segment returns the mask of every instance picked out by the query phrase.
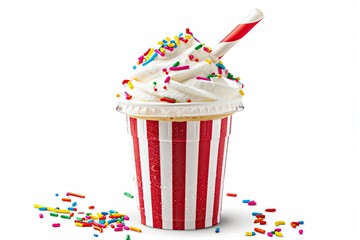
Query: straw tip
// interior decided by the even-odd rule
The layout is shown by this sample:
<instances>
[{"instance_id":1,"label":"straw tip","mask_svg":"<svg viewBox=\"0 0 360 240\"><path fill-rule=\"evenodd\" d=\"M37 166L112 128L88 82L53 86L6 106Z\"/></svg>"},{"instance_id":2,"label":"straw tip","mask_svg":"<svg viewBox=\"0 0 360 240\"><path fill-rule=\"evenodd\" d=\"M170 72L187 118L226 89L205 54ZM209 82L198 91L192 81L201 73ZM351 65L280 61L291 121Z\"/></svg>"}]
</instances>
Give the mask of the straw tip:
<instances>
[{"instance_id":1,"label":"straw tip","mask_svg":"<svg viewBox=\"0 0 360 240\"><path fill-rule=\"evenodd\" d=\"M259 9L255 9L251 15L258 21L262 20L264 17L264 16L263 12Z\"/></svg>"}]
</instances>

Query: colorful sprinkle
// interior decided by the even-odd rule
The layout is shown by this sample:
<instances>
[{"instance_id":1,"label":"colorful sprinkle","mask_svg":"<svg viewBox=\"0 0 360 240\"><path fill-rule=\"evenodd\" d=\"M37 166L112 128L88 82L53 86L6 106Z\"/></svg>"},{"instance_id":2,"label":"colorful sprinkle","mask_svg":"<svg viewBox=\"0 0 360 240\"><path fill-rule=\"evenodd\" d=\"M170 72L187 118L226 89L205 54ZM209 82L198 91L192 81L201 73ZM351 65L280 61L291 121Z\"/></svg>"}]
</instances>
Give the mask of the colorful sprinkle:
<instances>
[{"instance_id":1,"label":"colorful sprinkle","mask_svg":"<svg viewBox=\"0 0 360 240\"><path fill-rule=\"evenodd\" d=\"M236 197L238 195L235 193L228 193L225 195L232 197Z\"/></svg>"},{"instance_id":2,"label":"colorful sprinkle","mask_svg":"<svg viewBox=\"0 0 360 240\"><path fill-rule=\"evenodd\" d=\"M215 233L219 233L220 232L220 228L218 227L215 229Z\"/></svg>"},{"instance_id":3,"label":"colorful sprinkle","mask_svg":"<svg viewBox=\"0 0 360 240\"><path fill-rule=\"evenodd\" d=\"M171 66L176 67L181 63L178 61L177 61Z\"/></svg>"},{"instance_id":4,"label":"colorful sprinkle","mask_svg":"<svg viewBox=\"0 0 360 240\"><path fill-rule=\"evenodd\" d=\"M275 226L284 225L285 225L285 221L276 221L275 224Z\"/></svg>"},{"instance_id":5,"label":"colorful sprinkle","mask_svg":"<svg viewBox=\"0 0 360 240\"><path fill-rule=\"evenodd\" d=\"M195 47L195 50L200 50L198 49L202 48L203 44L202 43L198 45Z\"/></svg>"},{"instance_id":6,"label":"colorful sprinkle","mask_svg":"<svg viewBox=\"0 0 360 240\"><path fill-rule=\"evenodd\" d=\"M276 209L274 208L268 208L270 209L265 209L265 212L276 212Z\"/></svg>"},{"instance_id":7,"label":"colorful sprinkle","mask_svg":"<svg viewBox=\"0 0 360 240\"><path fill-rule=\"evenodd\" d=\"M126 240L130 240L130 236L129 233L126 237Z\"/></svg>"},{"instance_id":8,"label":"colorful sprinkle","mask_svg":"<svg viewBox=\"0 0 360 240\"><path fill-rule=\"evenodd\" d=\"M60 223L54 223L53 222L52 227L60 227Z\"/></svg>"},{"instance_id":9,"label":"colorful sprinkle","mask_svg":"<svg viewBox=\"0 0 360 240\"><path fill-rule=\"evenodd\" d=\"M191 67L188 65L183 65L185 66L173 67L168 68L172 71L176 71L189 69Z\"/></svg>"},{"instance_id":10,"label":"colorful sprinkle","mask_svg":"<svg viewBox=\"0 0 360 240\"><path fill-rule=\"evenodd\" d=\"M164 98L160 98L160 101L162 101L170 103L174 103L177 101L175 99L166 97L162 97Z\"/></svg>"},{"instance_id":11,"label":"colorful sprinkle","mask_svg":"<svg viewBox=\"0 0 360 240\"><path fill-rule=\"evenodd\" d=\"M39 218L43 218L43 214L39 214Z\"/></svg>"},{"instance_id":12,"label":"colorful sprinkle","mask_svg":"<svg viewBox=\"0 0 360 240\"><path fill-rule=\"evenodd\" d=\"M127 192L124 192L124 195L130 198L134 198L134 196Z\"/></svg>"},{"instance_id":13,"label":"colorful sprinkle","mask_svg":"<svg viewBox=\"0 0 360 240\"><path fill-rule=\"evenodd\" d=\"M196 79L201 80L211 81L211 79L210 78L200 77L202 76L197 76Z\"/></svg>"},{"instance_id":14,"label":"colorful sprinkle","mask_svg":"<svg viewBox=\"0 0 360 240\"><path fill-rule=\"evenodd\" d=\"M56 213L50 213L50 216L57 217L58 217L58 214Z\"/></svg>"},{"instance_id":15,"label":"colorful sprinkle","mask_svg":"<svg viewBox=\"0 0 360 240\"><path fill-rule=\"evenodd\" d=\"M213 62L209 59L205 59L205 61L209 64L211 64Z\"/></svg>"},{"instance_id":16,"label":"colorful sprinkle","mask_svg":"<svg viewBox=\"0 0 360 240\"><path fill-rule=\"evenodd\" d=\"M249 200L242 200L243 203L249 203L251 201Z\"/></svg>"},{"instance_id":17,"label":"colorful sprinkle","mask_svg":"<svg viewBox=\"0 0 360 240\"><path fill-rule=\"evenodd\" d=\"M257 203L253 200L251 201L249 201L248 204L250 206L255 206L256 204Z\"/></svg>"},{"instance_id":18,"label":"colorful sprinkle","mask_svg":"<svg viewBox=\"0 0 360 240\"><path fill-rule=\"evenodd\" d=\"M160 55L160 56L164 57L166 55L164 53L156 49L154 51Z\"/></svg>"},{"instance_id":19,"label":"colorful sprinkle","mask_svg":"<svg viewBox=\"0 0 360 240\"><path fill-rule=\"evenodd\" d=\"M258 228L254 228L254 231L259 233L264 234L265 232L265 230L263 229Z\"/></svg>"},{"instance_id":20,"label":"colorful sprinkle","mask_svg":"<svg viewBox=\"0 0 360 240\"><path fill-rule=\"evenodd\" d=\"M94 234L94 237L98 237L98 234Z\"/></svg>"},{"instance_id":21,"label":"colorful sprinkle","mask_svg":"<svg viewBox=\"0 0 360 240\"><path fill-rule=\"evenodd\" d=\"M283 234L281 232L275 231L275 233L274 234L278 237L283 237Z\"/></svg>"},{"instance_id":22,"label":"colorful sprinkle","mask_svg":"<svg viewBox=\"0 0 360 240\"><path fill-rule=\"evenodd\" d=\"M141 232L141 229L133 226L130 226L129 229L133 231L140 232Z\"/></svg>"},{"instance_id":23,"label":"colorful sprinkle","mask_svg":"<svg viewBox=\"0 0 360 240\"><path fill-rule=\"evenodd\" d=\"M299 231L300 236L301 235L303 234L303 230L301 228Z\"/></svg>"},{"instance_id":24,"label":"colorful sprinkle","mask_svg":"<svg viewBox=\"0 0 360 240\"><path fill-rule=\"evenodd\" d=\"M165 80L164 79L164 83L168 83L170 80L170 76L167 76Z\"/></svg>"},{"instance_id":25,"label":"colorful sprinkle","mask_svg":"<svg viewBox=\"0 0 360 240\"><path fill-rule=\"evenodd\" d=\"M270 238L271 236L272 238L273 234L272 232L268 232L267 234Z\"/></svg>"},{"instance_id":26,"label":"colorful sprinkle","mask_svg":"<svg viewBox=\"0 0 360 240\"><path fill-rule=\"evenodd\" d=\"M245 235L248 236L254 236L257 234L254 232L245 232Z\"/></svg>"},{"instance_id":27,"label":"colorful sprinkle","mask_svg":"<svg viewBox=\"0 0 360 240\"><path fill-rule=\"evenodd\" d=\"M241 89L240 88L239 92L243 97L245 94L243 90Z\"/></svg>"},{"instance_id":28,"label":"colorful sprinkle","mask_svg":"<svg viewBox=\"0 0 360 240\"><path fill-rule=\"evenodd\" d=\"M81 198L85 198L85 196L80 194L69 192L65 195L69 196L73 196Z\"/></svg>"}]
</instances>

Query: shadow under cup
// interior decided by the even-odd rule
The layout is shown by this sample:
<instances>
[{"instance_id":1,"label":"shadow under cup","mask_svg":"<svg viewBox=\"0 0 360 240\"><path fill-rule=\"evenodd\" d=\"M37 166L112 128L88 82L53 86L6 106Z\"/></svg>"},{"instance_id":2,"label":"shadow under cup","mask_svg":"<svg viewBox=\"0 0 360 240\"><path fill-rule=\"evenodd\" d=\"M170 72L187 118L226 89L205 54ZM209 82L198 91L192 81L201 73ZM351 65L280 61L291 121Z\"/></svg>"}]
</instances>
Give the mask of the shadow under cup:
<instances>
[{"instance_id":1,"label":"shadow under cup","mask_svg":"<svg viewBox=\"0 0 360 240\"><path fill-rule=\"evenodd\" d=\"M135 164L135 180L137 188L137 197L141 223L154 228L181 230L191 230L209 227L219 223L221 211L228 141L231 130L232 115L234 112L207 116L198 116L188 119L163 117L156 119L156 117L134 116L127 114L127 126L131 138L130 142L133 152L132 156Z\"/></svg>"}]
</instances>

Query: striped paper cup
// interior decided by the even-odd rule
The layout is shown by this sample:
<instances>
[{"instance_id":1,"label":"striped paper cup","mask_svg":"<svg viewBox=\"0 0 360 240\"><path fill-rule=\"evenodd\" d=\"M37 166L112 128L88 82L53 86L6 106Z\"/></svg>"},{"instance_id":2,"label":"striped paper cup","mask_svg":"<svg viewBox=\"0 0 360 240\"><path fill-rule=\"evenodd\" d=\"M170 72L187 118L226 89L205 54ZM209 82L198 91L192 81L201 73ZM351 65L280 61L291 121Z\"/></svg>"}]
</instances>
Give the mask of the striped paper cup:
<instances>
[{"instance_id":1,"label":"striped paper cup","mask_svg":"<svg viewBox=\"0 0 360 240\"><path fill-rule=\"evenodd\" d=\"M227 114L226 116L222 115L190 121L160 120L127 116L128 130L131 136L131 143L133 151L133 157L135 164L135 180L137 188L137 196L141 223L151 227L164 229L185 230L201 229L215 225L220 222L224 176L225 171L228 140L230 134L232 114Z\"/></svg>"}]
</instances>

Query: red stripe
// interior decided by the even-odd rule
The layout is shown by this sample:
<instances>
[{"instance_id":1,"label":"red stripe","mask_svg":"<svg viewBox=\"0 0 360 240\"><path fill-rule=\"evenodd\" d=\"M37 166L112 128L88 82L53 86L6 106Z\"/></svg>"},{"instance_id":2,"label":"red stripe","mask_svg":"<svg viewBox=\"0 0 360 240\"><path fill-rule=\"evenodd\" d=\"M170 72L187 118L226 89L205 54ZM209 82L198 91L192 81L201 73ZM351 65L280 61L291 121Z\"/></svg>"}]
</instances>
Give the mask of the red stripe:
<instances>
[{"instance_id":1,"label":"red stripe","mask_svg":"<svg viewBox=\"0 0 360 240\"><path fill-rule=\"evenodd\" d=\"M152 210L153 226L155 228L162 228L162 215L161 192L161 186L160 163L160 154L159 131L159 121L154 121L146 120L147 133L148 145L149 146L148 150L149 166L150 179L151 195Z\"/></svg>"},{"instance_id":2,"label":"red stripe","mask_svg":"<svg viewBox=\"0 0 360 240\"><path fill-rule=\"evenodd\" d=\"M209 163L210 151L210 146L212 134L212 119L207 121L201 121L200 124L199 152L198 159L198 169L197 188L196 211L196 220L195 227L196 229L205 227L206 204L207 200L208 176Z\"/></svg>"},{"instance_id":3,"label":"red stripe","mask_svg":"<svg viewBox=\"0 0 360 240\"><path fill-rule=\"evenodd\" d=\"M141 223L145 225L146 223L145 213L144 204L142 179L141 166L140 159L139 142L137 128L137 119L135 118L131 118L130 116L130 129L133 140L134 155L136 171L137 180L138 192L139 204L141 220Z\"/></svg>"},{"instance_id":4,"label":"red stripe","mask_svg":"<svg viewBox=\"0 0 360 240\"><path fill-rule=\"evenodd\" d=\"M172 194L173 198L172 200L173 212L172 210L173 218L173 230L183 230L185 226L184 227L185 215L185 202L186 168L186 130L187 126L186 122L172 122L172 178L172 190L173 188Z\"/></svg>"},{"instance_id":5,"label":"red stripe","mask_svg":"<svg viewBox=\"0 0 360 240\"><path fill-rule=\"evenodd\" d=\"M222 42L231 42L236 41L240 39L248 33L260 20L259 21L251 23L240 24L221 41Z\"/></svg>"},{"instance_id":6,"label":"red stripe","mask_svg":"<svg viewBox=\"0 0 360 240\"><path fill-rule=\"evenodd\" d=\"M222 169L224 158L224 150L227 133L228 118L226 117L221 120L221 124L220 135L218 152L217 161L216 174L215 187L214 200L213 209L213 213L212 224L214 225L218 223L219 206L222 183L221 181L222 175Z\"/></svg>"}]
</instances>

